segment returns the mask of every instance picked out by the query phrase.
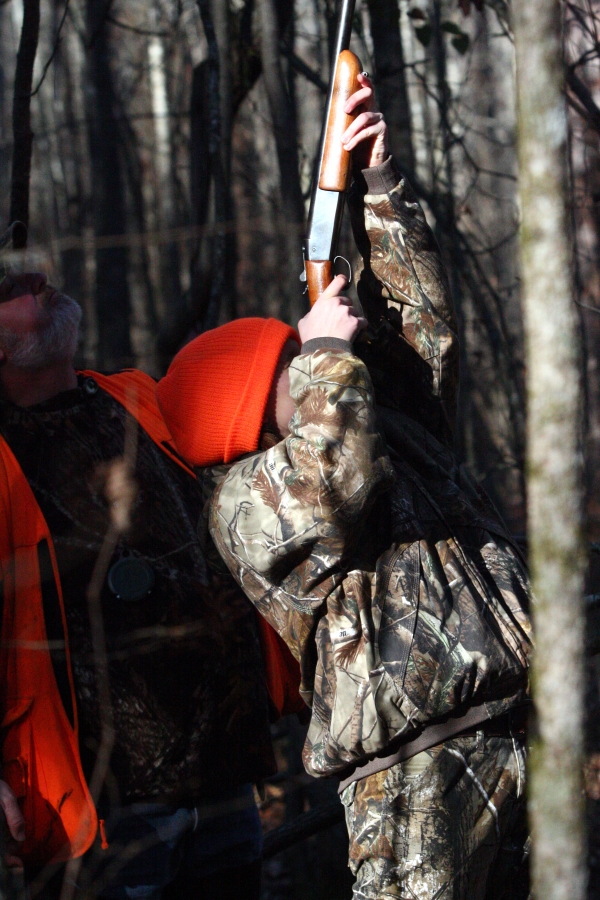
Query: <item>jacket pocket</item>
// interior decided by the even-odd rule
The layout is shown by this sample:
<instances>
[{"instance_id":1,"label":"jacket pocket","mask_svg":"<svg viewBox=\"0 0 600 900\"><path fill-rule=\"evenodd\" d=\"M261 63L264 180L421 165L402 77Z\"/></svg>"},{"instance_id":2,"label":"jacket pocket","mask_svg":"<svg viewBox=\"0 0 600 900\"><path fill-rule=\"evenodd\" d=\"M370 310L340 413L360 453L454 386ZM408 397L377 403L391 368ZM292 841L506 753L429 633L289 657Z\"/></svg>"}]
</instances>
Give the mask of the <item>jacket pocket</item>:
<instances>
[{"instance_id":1,"label":"jacket pocket","mask_svg":"<svg viewBox=\"0 0 600 900\"><path fill-rule=\"evenodd\" d=\"M335 678L335 696L331 722L331 737L355 758L378 751L406 729L407 723L417 712L404 694L403 683L411 649L418 607L419 563L418 545L403 544L394 546L379 559L375 574L349 573L344 585L345 591L343 628L333 627L331 633Z\"/></svg>"},{"instance_id":2,"label":"jacket pocket","mask_svg":"<svg viewBox=\"0 0 600 900\"><path fill-rule=\"evenodd\" d=\"M399 695L403 694L407 670L412 651L420 601L419 593L420 581L420 556L419 543L414 543L397 545L379 558L377 569L377 593L375 605L380 609L377 643L377 656L389 679L393 682Z\"/></svg>"}]
</instances>

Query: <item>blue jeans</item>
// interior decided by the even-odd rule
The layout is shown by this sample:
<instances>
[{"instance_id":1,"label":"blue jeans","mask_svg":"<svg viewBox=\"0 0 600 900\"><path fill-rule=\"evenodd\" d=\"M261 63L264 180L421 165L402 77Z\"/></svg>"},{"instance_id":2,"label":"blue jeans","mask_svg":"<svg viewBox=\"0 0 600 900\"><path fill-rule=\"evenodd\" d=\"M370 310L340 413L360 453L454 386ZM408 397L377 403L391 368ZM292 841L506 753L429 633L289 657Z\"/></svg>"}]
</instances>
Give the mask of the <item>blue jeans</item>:
<instances>
[{"instance_id":1,"label":"blue jeans","mask_svg":"<svg viewBox=\"0 0 600 900\"><path fill-rule=\"evenodd\" d=\"M246 784L233 790L215 802L191 808L149 803L136 803L112 812L104 826L106 841L103 850L99 842L84 856L77 880L76 898L102 898L106 900L161 900L165 888L176 879L182 883L207 883L221 872L226 876L228 871L259 864L262 848L261 825L254 799L252 785ZM56 890L62 882L63 872L56 877ZM55 894L54 887L47 896Z\"/></svg>"}]
</instances>

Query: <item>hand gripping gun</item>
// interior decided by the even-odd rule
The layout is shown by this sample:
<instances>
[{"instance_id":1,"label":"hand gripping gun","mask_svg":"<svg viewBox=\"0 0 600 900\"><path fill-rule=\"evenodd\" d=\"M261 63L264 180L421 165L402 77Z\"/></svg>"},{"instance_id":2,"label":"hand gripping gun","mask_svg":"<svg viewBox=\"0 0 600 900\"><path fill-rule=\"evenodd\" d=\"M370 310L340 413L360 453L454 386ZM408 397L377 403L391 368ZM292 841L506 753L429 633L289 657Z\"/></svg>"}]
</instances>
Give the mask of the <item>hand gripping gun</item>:
<instances>
[{"instance_id":1,"label":"hand gripping gun","mask_svg":"<svg viewBox=\"0 0 600 900\"><path fill-rule=\"evenodd\" d=\"M310 206L307 234L304 244L305 271L300 279L306 280L309 299L311 307L333 279L333 266L344 206L344 196L349 184L351 165L351 154L342 147L341 140L342 135L357 113L349 115L343 111L348 98L359 88L357 77L362 68L360 60L349 48L355 0L342 0L333 59L335 63L332 68L318 158L318 174L313 183Z\"/></svg>"}]
</instances>

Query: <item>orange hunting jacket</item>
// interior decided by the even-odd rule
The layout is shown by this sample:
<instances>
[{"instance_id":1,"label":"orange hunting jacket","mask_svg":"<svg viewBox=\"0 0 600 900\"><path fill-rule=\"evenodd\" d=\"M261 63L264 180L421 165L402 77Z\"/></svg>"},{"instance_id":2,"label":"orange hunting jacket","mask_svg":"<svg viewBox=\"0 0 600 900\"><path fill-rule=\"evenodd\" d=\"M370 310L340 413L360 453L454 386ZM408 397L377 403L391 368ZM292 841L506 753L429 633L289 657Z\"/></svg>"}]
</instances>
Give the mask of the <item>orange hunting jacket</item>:
<instances>
[{"instance_id":1,"label":"orange hunting jacket","mask_svg":"<svg viewBox=\"0 0 600 900\"><path fill-rule=\"evenodd\" d=\"M0 709L3 744L2 776L18 798L25 821L26 839L18 851L27 866L40 866L52 860L59 861L82 855L93 844L98 826L98 816L84 776L79 755L77 711L61 585L51 534L37 501L17 461L6 441L0 436L0 560L3 595L2 638L0 649ZM109 376L83 371L130 413L162 451L194 477L193 473L177 455L155 400L155 381L140 371L129 370ZM280 714L297 708L299 676L298 666L267 622L258 616L269 693ZM43 552L54 573L55 600L60 608L71 703L71 718L65 710L54 674L45 625L39 555Z\"/></svg>"}]
</instances>

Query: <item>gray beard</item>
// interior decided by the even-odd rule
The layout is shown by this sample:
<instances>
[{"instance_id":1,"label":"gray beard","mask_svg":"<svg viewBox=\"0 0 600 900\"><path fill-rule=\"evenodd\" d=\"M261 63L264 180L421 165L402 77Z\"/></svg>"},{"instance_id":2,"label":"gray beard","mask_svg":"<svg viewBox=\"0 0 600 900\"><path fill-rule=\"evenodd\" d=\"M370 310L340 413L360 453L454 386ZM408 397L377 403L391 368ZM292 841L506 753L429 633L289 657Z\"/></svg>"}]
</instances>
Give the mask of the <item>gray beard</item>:
<instances>
[{"instance_id":1,"label":"gray beard","mask_svg":"<svg viewBox=\"0 0 600 900\"><path fill-rule=\"evenodd\" d=\"M4 351L9 362L15 367L27 369L36 369L45 368L59 361L72 360L77 349L78 329L82 313L80 306L76 301L64 294L59 294L59 299L49 311L47 322L40 329L23 337L7 329L0 328L0 346Z\"/></svg>"}]
</instances>

